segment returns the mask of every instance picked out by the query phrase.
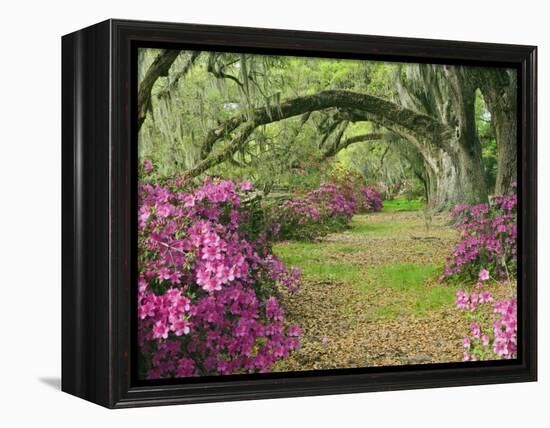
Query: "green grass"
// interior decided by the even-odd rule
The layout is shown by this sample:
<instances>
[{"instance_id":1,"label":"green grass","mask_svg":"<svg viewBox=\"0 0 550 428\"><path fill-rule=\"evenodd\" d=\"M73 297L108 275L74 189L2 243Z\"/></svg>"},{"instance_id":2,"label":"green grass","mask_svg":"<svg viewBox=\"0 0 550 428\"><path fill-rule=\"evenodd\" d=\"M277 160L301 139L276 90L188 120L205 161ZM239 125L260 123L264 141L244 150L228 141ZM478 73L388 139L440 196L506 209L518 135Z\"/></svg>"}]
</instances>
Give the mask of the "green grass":
<instances>
[{"instance_id":1,"label":"green grass","mask_svg":"<svg viewBox=\"0 0 550 428\"><path fill-rule=\"evenodd\" d=\"M408 292L423 286L424 282L434 274L437 272L438 268L436 265L428 264L429 265L406 264L398 264L369 269L369 274L377 279L380 284L401 292Z\"/></svg>"},{"instance_id":2,"label":"green grass","mask_svg":"<svg viewBox=\"0 0 550 428\"><path fill-rule=\"evenodd\" d=\"M329 258L335 254L349 254L364 251L364 249L357 245L340 243L318 243L310 242L288 241L286 242L274 244L274 250L279 257L295 259L295 261L300 262L309 260L313 258Z\"/></svg>"},{"instance_id":3,"label":"green grass","mask_svg":"<svg viewBox=\"0 0 550 428\"><path fill-rule=\"evenodd\" d=\"M363 283L366 271L362 266L351 263L342 262L341 258L348 254L364 251L361 247L354 245L335 243L321 243L287 242L286 243L276 244L273 249L276 255L288 266L292 266L300 268L303 276L313 278L320 280L328 280L333 279L353 283Z\"/></svg>"},{"instance_id":4,"label":"green grass","mask_svg":"<svg viewBox=\"0 0 550 428\"><path fill-rule=\"evenodd\" d=\"M404 315L422 315L450 304L454 301L455 293L454 288L436 284L428 284L427 281L440 273L441 267L434 264L421 265L411 264L398 264L368 270L368 274L378 286L390 289L398 293L398 298L390 301L385 305L375 309L372 314L374 318L383 317L393 318ZM369 285L364 291L368 291L373 285Z\"/></svg>"},{"instance_id":5,"label":"green grass","mask_svg":"<svg viewBox=\"0 0 550 428\"><path fill-rule=\"evenodd\" d=\"M401 231L410 229L418 226L408 221L403 222L401 221L396 221L389 219L386 221L374 221L367 215L355 215L350 222L350 233L360 235L366 235L366 237L385 237L394 235L398 235Z\"/></svg>"},{"instance_id":6,"label":"green grass","mask_svg":"<svg viewBox=\"0 0 550 428\"><path fill-rule=\"evenodd\" d=\"M455 292L454 288L436 284L428 284L428 280L439 275L442 266L434 264L413 264L407 263L390 265L374 268L366 268L360 264L343 261L335 257L355 252L364 251L361 247L337 243L317 243L287 242L274 245L274 251L286 265L300 268L303 277L320 281L327 281L334 280L351 284L368 294L381 287L388 290L386 297L384 293L376 293L379 306L374 308L368 316L374 319L383 318L396 318L409 315L418 316L426 314L431 311L453 303Z\"/></svg>"},{"instance_id":7,"label":"green grass","mask_svg":"<svg viewBox=\"0 0 550 428\"><path fill-rule=\"evenodd\" d=\"M423 202L419 199L406 200L408 199L402 197L396 198L392 200L385 200L383 203L383 211L390 212L417 211L423 208Z\"/></svg>"}]
</instances>

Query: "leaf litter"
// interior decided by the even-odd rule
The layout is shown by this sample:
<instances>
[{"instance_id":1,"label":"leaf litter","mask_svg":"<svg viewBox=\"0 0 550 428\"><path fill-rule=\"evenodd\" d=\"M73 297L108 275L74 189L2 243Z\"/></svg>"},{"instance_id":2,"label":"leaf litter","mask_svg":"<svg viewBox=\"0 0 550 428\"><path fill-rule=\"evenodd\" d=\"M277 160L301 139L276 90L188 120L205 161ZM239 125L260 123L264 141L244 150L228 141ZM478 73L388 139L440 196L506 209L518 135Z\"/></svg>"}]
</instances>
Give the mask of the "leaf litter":
<instances>
[{"instance_id":1,"label":"leaf litter","mask_svg":"<svg viewBox=\"0 0 550 428\"><path fill-rule=\"evenodd\" d=\"M455 286L439 283L438 278L440 272L436 271L421 284L417 295L384 284L376 275L381 269L399 264L443 266L446 257L450 254L458 236L446 216L436 216L428 229L418 212L382 212L354 217L352 229L327 236L317 244L329 248L339 248L327 244L343 244L345 249L351 245L357 247L357 251L327 250L321 258L317 252L315 258L329 264L350 263L360 268L361 280L367 286L358 286L357 281L344 281L332 276L305 275L300 290L284 299L287 322L299 324L302 330L300 349L274 367L275 371L291 371L457 362L462 360L462 339L468 332L469 322L462 312L455 309L452 298L430 310L418 311L418 296L452 287L446 294L454 294Z\"/></svg>"}]
</instances>

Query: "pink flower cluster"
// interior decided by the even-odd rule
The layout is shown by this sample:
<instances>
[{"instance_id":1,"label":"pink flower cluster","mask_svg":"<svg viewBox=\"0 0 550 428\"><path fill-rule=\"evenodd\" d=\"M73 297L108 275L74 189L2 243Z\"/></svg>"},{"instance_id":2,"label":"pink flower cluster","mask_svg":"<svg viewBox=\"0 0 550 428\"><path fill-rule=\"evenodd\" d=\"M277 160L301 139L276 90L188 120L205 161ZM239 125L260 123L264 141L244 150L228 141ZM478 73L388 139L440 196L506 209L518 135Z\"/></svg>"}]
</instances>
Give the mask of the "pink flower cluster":
<instances>
[{"instance_id":1,"label":"pink flower cluster","mask_svg":"<svg viewBox=\"0 0 550 428\"><path fill-rule=\"evenodd\" d=\"M457 290L455 305L460 309L469 311L473 320L470 325L470 335L463 338L464 356L464 361L474 361L498 358L511 359L517 357L517 299L506 299L493 302L493 295L484 288L485 281L490 279L488 270L481 270L478 275L479 280L471 293L461 289ZM482 305L492 303L492 326L486 322L486 317L483 313Z\"/></svg>"},{"instance_id":2,"label":"pink flower cluster","mask_svg":"<svg viewBox=\"0 0 550 428\"><path fill-rule=\"evenodd\" d=\"M509 300L502 300L495 303L494 308L495 318L493 322L494 341L493 342L493 351L502 358L508 359L515 358L517 354L517 299L511 299Z\"/></svg>"},{"instance_id":3,"label":"pink flower cluster","mask_svg":"<svg viewBox=\"0 0 550 428\"><path fill-rule=\"evenodd\" d=\"M478 292L474 291L471 294L466 291L459 289L456 295L455 304L458 308L471 311L475 311L480 304L488 303L493 301L492 294L488 291L482 291Z\"/></svg>"},{"instance_id":4,"label":"pink flower cluster","mask_svg":"<svg viewBox=\"0 0 550 428\"><path fill-rule=\"evenodd\" d=\"M179 186L139 183L138 240L139 272L138 289L138 341L142 356L140 365L147 379L269 371L275 362L299 347L299 326L286 326L284 319L284 310L279 305L277 296L285 289L296 290L300 276L299 271L286 268L270 251L264 239L250 240L243 224L247 215L241 204L240 191L251 191L251 182L242 182L237 186L234 182L206 179L202 186L191 191L182 191Z\"/></svg>"},{"instance_id":5,"label":"pink flower cluster","mask_svg":"<svg viewBox=\"0 0 550 428\"><path fill-rule=\"evenodd\" d=\"M517 198L515 194L493 198L490 204L481 204L474 206L462 205L455 207L454 213L458 221L458 228L462 236L445 268L444 278L460 278L466 281L476 280L475 286L469 291L459 289L456 295L455 304L459 309L467 311L471 320L470 334L463 339L464 361L472 361L496 359L512 359L517 357L517 302L515 298L495 301L492 295L486 288L486 284L491 278L497 281L513 278L516 273L517 253L517 225L516 220Z\"/></svg>"},{"instance_id":6,"label":"pink flower cluster","mask_svg":"<svg viewBox=\"0 0 550 428\"><path fill-rule=\"evenodd\" d=\"M298 225L305 225L313 222L317 222L320 220L321 216L320 212L316 204L313 203L305 198L297 198L292 200L287 200L282 203L280 210L285 212L286 216L287 216L286 221L294 223Z\"/></svg>"},{"instance_id":7,"label":"pink flower cluster","mask_svg":"<svg viewBox=\"0 0 550 428\"><path fill-rule=\"evenodd\" d=\"M458 222L458 228L461 234L461 239L454 249L452 256L447 262L444 273L444 277L459 277L463 279L472 279L482 266L498 279L505 279L511 275L515 274L517 261L517 197L515 193L510 195L494 198L490 204L481 204L471 207L467 205L459 205L452 211Z\"/></svg>"},{"instance_id":8,"label":"pink flower cluster","mask_svg":"<svg viewBox=\"0 0 550 428\"><path fill-rule=\"evenodd\" d=\"M364 186L360 188L361 200L361 204L363 209L370 212L377 212L382 210L383 206L382 196L374 187L370 186Z\"/></svg>"},{"instance_id":9,"label":"pink flower cluster","mask_svg":"<svg viewBox=\"0 0 550 428\"><path fill-rule=\"evenodd\" d=\"M357 212L358 205L354 195L346 195L346 194L341 187L335 184L327 183L323 183L316 189L307 194L306 199L316 204L324 216L331 216L342 217L348 220Z\"/></svg>"},{"instance_id":10,"label":"pink flower cluster","mask_svg":"<svg viewBox=\"0 0 550 428\"><path fill-rule=\"evenodd\" d=\"M286 200L274 206L272 214L272 222L278 226L278 232L277 239L311 239L346 225L357 210L358 206L355 198L343 190L339 185L324 183L316 189L309 192L304 196Z\"/></svg>"}]
</instances>

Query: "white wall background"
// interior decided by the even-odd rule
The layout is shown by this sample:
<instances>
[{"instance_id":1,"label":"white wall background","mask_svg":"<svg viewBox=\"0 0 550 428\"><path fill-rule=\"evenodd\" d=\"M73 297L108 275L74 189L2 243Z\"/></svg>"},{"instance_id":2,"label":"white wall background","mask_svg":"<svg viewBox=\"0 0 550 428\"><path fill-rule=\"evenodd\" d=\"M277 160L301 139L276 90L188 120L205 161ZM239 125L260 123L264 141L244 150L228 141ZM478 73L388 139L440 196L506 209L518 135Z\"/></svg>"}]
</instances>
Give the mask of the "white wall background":
<instances>
[{"instance_id":1,"label":"white wall background","mask_svg":"<svg viewBox=\"0 0 550 428\"><path fill-rule=\"evenodd\" d=\"M0 128L0 388L1 401L0 422L3 426L68 426L93 427L119 424L130 427L189 426L331 427L368 426L476 427L548 426L548 399L550 395L548 326L550 305L546 282L550 276L550 229L545 219L550 213L550 198L544 187L550 186L550 167L543 168L550 157L548 119L550 112L550 80L548 14L543 1L418 0L338 1L273 1L215 0L33 1L20 0L1 3ZM363 394L109 411L60 392L58 387L60 372L60 65L60 36L109 17L386 35L539 45L539 166L540 314L539 318L540 372L538 383Z\"/></svg>"}]
</instances>

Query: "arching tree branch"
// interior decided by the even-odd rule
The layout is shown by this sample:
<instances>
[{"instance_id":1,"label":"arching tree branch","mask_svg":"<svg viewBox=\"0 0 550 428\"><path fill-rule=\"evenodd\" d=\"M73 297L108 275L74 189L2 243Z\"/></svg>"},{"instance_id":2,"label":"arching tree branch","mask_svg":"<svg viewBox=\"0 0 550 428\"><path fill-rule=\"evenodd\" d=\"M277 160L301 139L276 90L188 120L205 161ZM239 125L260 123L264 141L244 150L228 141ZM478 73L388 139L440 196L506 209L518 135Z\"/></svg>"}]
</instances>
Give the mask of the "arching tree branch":
<instances>
[{"instance_id":1,"label":"arching tree branch","mask_svg":"<svg viewBox=\"0 0 550 428\"><path fill-rule=\"evenodd\" d=\"M228 120L215 129L209 132L203 145L203 149L208 148L206 156L194 166L181 175L185 179L195 177L208 169L225 161L240 149L246 143L248 138L257 127L309 112L335 107L352 110L356 116L354 120L367 120L383 126L387 129L412 141L417 141L419 145L426 144L442 148L447 147L449 138L453 138L454 131L445 125L431 117L400 106L392 102L368 95L348 91L334 90L327 90L313 95L295 98L282 103L276 108L263 107L254 110L250 115L250 120L246 121L245 115L240 115ZM216 141L232 132L243 123L246 123L240 133L223 149L215 153L210 153Z\"/></svg>"},{"instance_id":2,"label":"arching tree branch","mask_svg":"<svg viewBox=\"0 0 550 428\"><path fill-rule=\"evenodd\" d=\"M206 171L214 166L222 163L232 157L247 141L249 137L256 128L258 126L253 123L246 123L238 135L224 149L212 154L206 158L200 161L191 168L185 171L181 176L184 179L192 178Z\"/></svg>"},{"instance_id":3,"label":"arching tree branch","mask_svg":"<svg viewBox=\"0 0 550 428\"><path fill-rule=\"evenodd\" d=\"M342 108L357 111L369 117L361 120L369 120L408 138L417 140L430 141L430 143L443 148L454 131L444 124L431 117L400 106L394 103L374 96L342 90L328 90L319 92L313 95L299 97L286 101L275 107L264 107L253 110L248 117L244 114L233 117L209 132L206 137L202 147L203 158L209 155L217 141L227 136L243 123L255 124L256 127L285 119L308 112L323 110L329 108Z\"/></svg>"},{"instance_id":4,"label":"arching tree branch","mask_svg":"<svg viewBox=\"0 0 550 428\"><path fill-rule=\"evenodd\" d=\"M330 131L332 133L337 127L337 130L332 140L331 144L324 150L329 153L334 152L335 155L338 152L341 141L346 129L349 125L349 121L345 120L338 123L334 129ZM331 134L328 134L323 136L323 137L319 144L319 149L324 149L327 144L325 144Z\"/></svg>"},{"instance_id":5,"label":"arching tree branch","mask_svg":"<svg viewBox=\"0 0 550 428\"><path fill-rule=\"evenodd\" d=\"M158 93L158 97L160 98L168 96L171 92L175 90L180 79L186 75L191 69L197 59L200 55L202 51L193 51L190 57L181 70L174 74L172 79L170 83L162 90Z\"/></svg>"},{"instance_id":6,"label":"arching tree branch","mask_svg":"<svg viewBox=\"0 0 550 428\"><path fill-rule=\"evenodd\" d=\"M389 138L389 134L385 133L370 133L368 134L359 134L342 140L338 146L334 146L329 149L322 154L322 158L326 159L336 155L340 151L344 149L353 144L361 142L368 142L385 140Z\"/></svg>"},{"instance_id":7,"label":"arching tree branch","mask_svg":"<svg viewBox=\"0 0 550 428\"><path fill-rule=\"evenodd\" d=\"M146 117L147 113L151 107L151 91L155 83L159 77L166 76L168 75L168 71L180 52L179 50L162 50L155 59L147 71L143 79L139 85L138 92L138 130L140 129Z\"/></svg>"}]
</instances>

